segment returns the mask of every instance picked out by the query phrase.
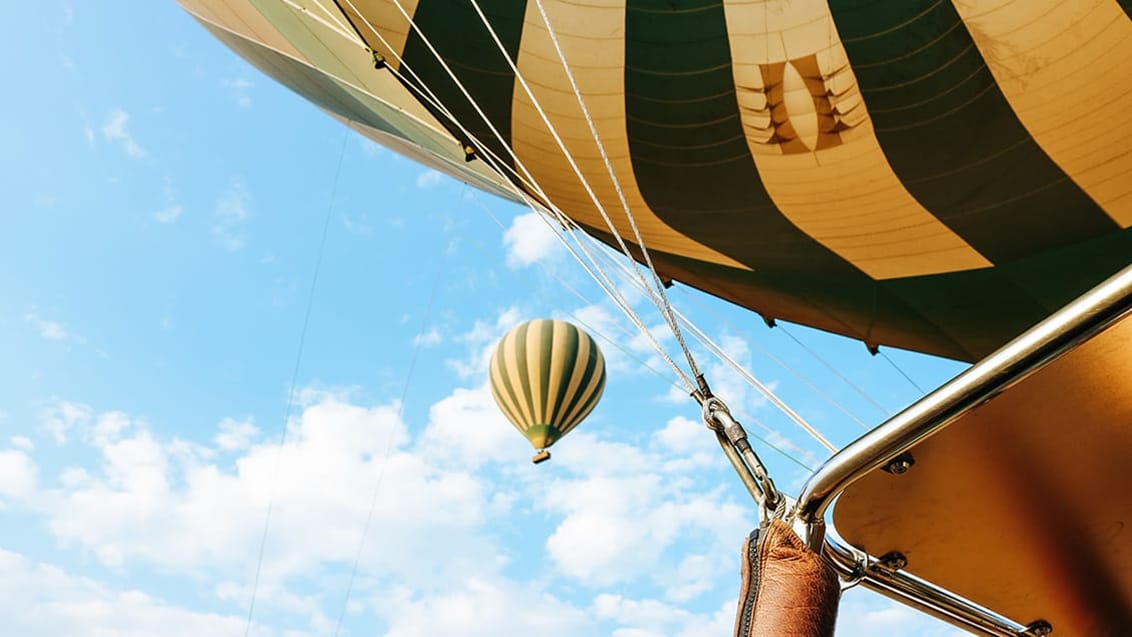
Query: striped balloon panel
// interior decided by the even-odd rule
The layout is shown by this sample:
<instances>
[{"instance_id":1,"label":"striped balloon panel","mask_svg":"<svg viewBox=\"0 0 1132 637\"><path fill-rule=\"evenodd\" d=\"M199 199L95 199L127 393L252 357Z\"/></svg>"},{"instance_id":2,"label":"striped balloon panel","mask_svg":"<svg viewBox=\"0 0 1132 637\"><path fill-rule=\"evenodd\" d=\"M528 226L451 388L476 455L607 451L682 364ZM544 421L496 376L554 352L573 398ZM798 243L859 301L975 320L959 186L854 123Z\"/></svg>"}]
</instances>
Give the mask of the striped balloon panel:
<instances>
[{"instance_id":1,"label":"striped balloon panel","mask_svg":"<svg viewBox=\"0 0 1132 637\"><path fill-rule=\"evenodd\" d=\"M260 14L240 19L275 50L298 56L339 83L304 81L305 97L352 120L364 119L372 105L341 86L383 92L373 78L396 69L403 95L429 94L414 107L449 133L454 149L473 139L523 177L505 176L540 201L553 201L586 231L612 244L604 212L620 236L635 237L622 206L628 207L660 273L774 318L795 321L855 338L968 360L982 357L1132 260L1132 72L1132 22L1128 0L539 0L338 0L307 16L282 0L180 0L198 15ZM342 68L346 38L316 23L315 17L343 27L389 62L382 72ZM395 112L385 112L369 126L414 137ZM278 77L299 73L279 66L264 69Z\"/></svg>"},{"instance_id":2,"label":"striped balloon panel","mask_svg":"<svg viewBox=\"0 0 1132 637\"><path fill-rule=\"evenodd\" d=\"M567 322L554 320L534 320L520 325L508 332L496 347L490 362L490 384L494 398L507 418L524 434L536 449L547 448L570 431L592 411L601 396L605 382L604 360L596 343L589 335Z\"/></svg>"}]
</instances>

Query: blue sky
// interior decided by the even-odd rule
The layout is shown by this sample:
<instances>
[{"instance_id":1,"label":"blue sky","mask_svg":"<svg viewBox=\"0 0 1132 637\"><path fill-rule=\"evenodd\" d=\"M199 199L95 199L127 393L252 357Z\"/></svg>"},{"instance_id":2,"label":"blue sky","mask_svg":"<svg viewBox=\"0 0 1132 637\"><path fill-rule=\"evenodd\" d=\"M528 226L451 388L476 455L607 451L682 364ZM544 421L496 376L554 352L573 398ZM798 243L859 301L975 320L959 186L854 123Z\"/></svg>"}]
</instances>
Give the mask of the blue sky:
<instances>
[{"instance_id":1,"label":"blue sky","mask_svg":"<svg viewBox=\"0 0 1132 637\"><path fill-rule=\"evenodd\" d=\"M730 634L738 585L738 551L755 518L751 504L662 363L529 211L482 194L368 142L261 75L215 41L174 3L77 3L10 6L0 47L8 64L0 178L4 229L0 236L0 576L0 606L11 635L244 635L268 503L272 509L250 631L256 635L584 635L693 637ZM797 327L769 330L757 316L677 285L670 293L674 304L841 447L865 430L841 409L872 426L921 395L886 359L870 357L859 343ZM529 448L496 411L485 385L485 357L500 334L521 320L545 316L579 320L597 334L611 366L605 397L590 419L555 449L552 462L531 467ZM803 464L815 464L828 455L726 367L697 347L711 382L745 422ZM865 592L846 595L839 636L886 634L951 635L956 631ZM922 387L934 387L962 368L954 363L893 351L888 355ZM785 455L759 445L779 485L796 492L805 471ZM637 305L662 340L661 320ZM867 399L824 365L852 379Z\"/></svg>"}]
</instances>

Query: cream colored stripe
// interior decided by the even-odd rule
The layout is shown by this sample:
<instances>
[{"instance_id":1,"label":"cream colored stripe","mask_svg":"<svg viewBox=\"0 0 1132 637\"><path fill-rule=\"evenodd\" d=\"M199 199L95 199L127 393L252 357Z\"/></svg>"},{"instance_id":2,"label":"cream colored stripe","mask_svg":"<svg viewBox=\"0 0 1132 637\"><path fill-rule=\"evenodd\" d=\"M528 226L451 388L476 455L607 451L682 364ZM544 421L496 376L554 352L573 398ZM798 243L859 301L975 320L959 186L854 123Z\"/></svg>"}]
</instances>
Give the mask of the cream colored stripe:
<instances>
[{"instance_id":1,"label":"cream colored stripe","mask_svg":"<svg viewBox=\"0 0 1132 637\"><path fill-rule=\"evenodd\" d=\"M1038 145L1121 227L1132 227L1132 31L1132 23L1115 0L959 0L954 3L1007 100Z\"/></svg>"},{"instance_id":2,"label":"cream colored stripe","mask_svg":"<svg viewBox=\"0 0 1132 637\"><path fill-rule=\"evenodd\" d=\"M899 181L880 146L825 0L724 0L737 96L749 146L766 190L782 213L804 232L875 279L885 279L988 267L992 264L922 206ZM814 94L827 101L833 112L819 113ZM840 133L823 133L839 122ZM794 142L778 143L782 137L797 138Z\"/></svg>"},{"instance_id":3,"label":"cream colored stripe","mask_svg":"<svg viewBox=\"0 0 1132 637\"><path fill-rule=\"evenodd\" d=\"M558 406L558 399L559 389L564 381L562 375L565 365L565 348L557 345L566 341L567 335L572 328L569 324L561 321L553 321L553 329L552 342L555 346L551 348L551 358L549 381L549 392L547 404L545 411L546 418L545 422L549 424L551 418Z\"/></svg>"},{"instance_id":4,"label":"cream colored stripe","mask_svg":"<svg viewBox=\"0 0 1132 637\"><path fill-rule=\"evenodd\" d=\"M581 5L561 0L542 0L544 6L639 227L647 248L749 271L749 267L686 237L667 225L650 210L637 187L629 153L624 98L625 5L623 0L598 0ZM628 239L633 235L607 170L534 1L528 1L517 66L586 177L620 234ZM527 93L516 82L512 106L512 145L517 155L549 197L577 222L608 232L605 223L539 115Z\"/></svg>"},{"instance_id":5,"label":"cream colored stripe","mask_svg":"<svg viewBox=\"0 0 1132 637\"><path fill-rule=\"evenodd\" d=\"M491 388L498 405L512 424L520 431L525 431L526 427L517 406L506 391L503 383L502 354L497 350L490 363Z\"/></svg>"},{"instance_id":6,"label":"cream colored stripe","mask_svg":"<svg viewBox=\"0 0 1132 637\"><path fill-rule=\"evenodd\" d=\"M340 0L340 5L371 48L381 53L392 68L400 68L399 59L404 50L412 26L398 7L398 3L409 16L415 15L419 0ZM374 33L375 28L389 45L388 48Z\"/></svg>"},{"instance_id":7,"label":"cream colored stripe","mask_svg":"<svg viewBox=\"0 0 1132 637\"><path fill-rule=\"evenodd\" d=\"M510 384L518 402L517 408L523 419L523 430L535 423L535 419L529 407L527 397L523 389L522 377L526 374L524 368L526 361L519 361L517 347L518 339L516 330L506 334L501 350L504 357L502 364L503 370L507 373Z\"/></svg>"},{"instance_id":8,"label":"cream colored stripe","mask_svg":"<svg viewBox=\"0 0 1132 637\"><path fill-rule=\"evenodd\" d=\"M529 379L531 400L535 417L534 424L547 424L544 395L546 389L543 385L541 370L544 363L544 358L549 358L549 352L545 352L541 346L541 338L543 329L551 326L544 325L549 321L541 320L535 320L530 323L527 331L526 346L527 359L526 364L526 374Z\"/></svg>"},{"instance_id":9,"label":"cream colored stripe","mask_svg":"<svg viewBox=\"0 0 1132 637\"><path fill-rule=\"evenodd\" d=\"M355 43L333 32L327 25L300 11L284 5L287 14L314 37L307 37L306 33L296 33L298 46L319 46L320 50L303 50L304 55L324 73L358 87L403 111L447 137L452 136L392 73L375 71L371 54ZM381 48L381 40L357 14L351 14L354 24L369 45L382 51L388 63L396 68L396 58ZM404 46L404 34L393 30L382 29L372 17L367 15L372 26L379 29L382 36L398 47L398 56ZM391 0L388 5L375 2L396 15L388 18L396 25L408 25ZM354 0L341 0L343 6L349 11L352 5L361 9L364 3ZM407 11L415 11L416 1L400 0ZM338 17L345 24L345 14ZM351 30L348 34L356 39Z\"/></svg>"},{"instance_id":10,"label":"cream colored stripe","mask_svg":"<svg viewBox=\"0 0 1132 637\"><path fill-rule=\"evenodd\" d=\"M206 20L252 40L296 58L305 60L298 50L247 0L177 0L185 10Z\"/></svg>"}]
</instances>

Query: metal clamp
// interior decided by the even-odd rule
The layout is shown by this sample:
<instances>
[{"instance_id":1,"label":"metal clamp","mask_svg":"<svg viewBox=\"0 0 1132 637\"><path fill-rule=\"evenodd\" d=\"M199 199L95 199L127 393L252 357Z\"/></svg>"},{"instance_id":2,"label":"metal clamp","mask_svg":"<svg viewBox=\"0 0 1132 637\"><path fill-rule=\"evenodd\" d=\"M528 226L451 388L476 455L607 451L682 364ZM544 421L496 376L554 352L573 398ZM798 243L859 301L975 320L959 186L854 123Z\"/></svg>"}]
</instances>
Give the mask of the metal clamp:
<instances>
[{"instance_id":1,"label":"metal clamp","mask_svg":"<svg viewBox=\"0 0 1132 637\"><path fill-rule=\"evenodd\" d=\"M741 424L733 418L727 406L718 398L709 394L701 400L703 420L706 426L715 432L722 447L752 497L759 505L762 510L764 520L783 512L781 505L784 501L782 494L777 490L764 465L751 446L746 433Z\"/></svg>"}]
</instances>

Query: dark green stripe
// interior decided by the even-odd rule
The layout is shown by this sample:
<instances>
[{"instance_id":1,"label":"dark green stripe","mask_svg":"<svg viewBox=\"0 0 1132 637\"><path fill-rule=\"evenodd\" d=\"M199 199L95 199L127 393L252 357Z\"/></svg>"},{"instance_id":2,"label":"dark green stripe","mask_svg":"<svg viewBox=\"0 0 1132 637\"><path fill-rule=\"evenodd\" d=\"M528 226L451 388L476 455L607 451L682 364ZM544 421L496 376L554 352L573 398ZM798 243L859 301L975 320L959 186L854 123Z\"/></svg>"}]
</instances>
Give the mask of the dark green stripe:
<instances>
[{"instance_id":1,"label":"dark green stripe","mask_svg":"<svg viewBox=\"0 0 1132 637\"><path fill-rule=\"evenodd\" d=\"M511 109L515 80L514 73L469 0L420 0L414 16L414 21L484 113L489 118L508 146L511 140ZM407 39L403 55L406 74L430 88L442 104L477 138L509 166L514 165L505 148L426 45L415 29ZM512 60L517 58L526 6L525 0L476 0Z\"/></svg>"},{"instance_id":2,"label":"dark green stripe","mask_svg":"<svg viewBox=\"0 0 1132 637\"><path fill-rule=\"evenodd\" d=\"M1124 11L1129 18L1132 19L1132 0L1118 0L1118 4Z\"/></svg>"},{"instance_id":3,"label":"dark green stripe","mask_svg":"<svg viewBox=\"0 0 1132 637\"><path fill-rule=\"evenodd\" d=\"M532 418L537 419L538 415L534 408L532 393L530 383L530 376L529 361L527 357L527 335L531 323L525 323L515 328L513 344L520 382L519 392L520 397L527 407L527 413L531 414ZM535 421L528 424L540 424Z\"/></svg>"},{"instance_id":4,"label":"dark green stripe","mask_svg":"<svg viewBox=\"0 0 1132 637\"><path fill-rule=\"evenodd\" d=\"M496 355L492 359L491 363L498 371L499 385L492 383L493 390L499 392L509 399L509 405L500 405L512 421L521 429L529 425L522 416L521 412L517 411L519 403L518 395L515 392L506 373L504 363L503 353L497 351Z\"/></svg>"},{"instance_id":5,"label":"dark green stripe","mask_svg":"<svg viewBox=\"0 0 1132 637\"><path fill-rule=\"evenodd\" d=\"M576 391L569 398L567 407L563 410L562 414L564 418L572 412L576 406L583 402L587 397L585 394L586 389L593 378L595 369L598 361L599 352L592 338L587 335L583 336L589 342L589 352L585 362L585 367ZM565 423L555 423L564 426L572 424L576 424L577 420Z\"/></svg>"},{"instance_id":6,"label":"dark green stripe","mask_svg":"<svg viewBox=\"0 0 1132 637\"><path fill-rule=\"evenodd\" d=\"M605 383L605 370L602 368L600 379L592 392L589 393L582 404L579 412L572 423L563 423L562 426L567 432L584 419L592 410L601 397ZM598 357L594 357L595 362Z\"/></svg>"},{"instance_id":7,"label":"dark green stripe","mask_svg":"<svg viewBox=\"0 0 1132 637\"><path fill-rule=\"evenodd\" d=\"M565 396L565 401L555 421L556 424L563 425L569 422L568 418L576 403L580 394L584 389L588 374L587 370L584 366L582 369L582 375L576 389ZM576 372L578 367L584 363L588 363L589 358L584 361L580 357L575 360L574 368Z\"/></svg>"},{"instance_id":8,"label":"dark green stripe","mask_svg":"<svg viewBox=\"0 0 1132 637\"><path fill-rule=\"evenodd\" d=\"M626 55L625 84L628 139L634 171L643 197L660 218L680 232L749 266L768 271L823 272L867 285L867 277L793 225L776 208L762 184L746 141L735 93L724 8L717 0L682 1L678 11L667 0L629 0L626 18Z\"/></svg>"},{"instance_id":9,"label":"dark green stripe","mask_svg":"<svg viewBox=\"0 0 1132 637\"><path fill-rule=\"evenodd\" d=\"M554 347L563 349L566 354L560 383L557 389L557 396L555 408L550 415L549 422L559 423L566 412L564 405L567 399L567 389L577 361L581 338L585 338L575 326L569 324L569 328L561 341L555 342Z\"/></svg>"},{"instance_id":10,"label":"dark green stripe","mask_svg":"<svg viewBox=\"0 0 1132 637\"><path fill-rule=\"evenodd\" d=\"M951 3L938 0L831 0L830 6L882 146L896 174L923 205L991 261L999 265L1116 230L1117 225L1045 154L1021 124L1000 90L967 29ZM1073 109L1071 95L1064 108Z\"/></svg>"}]
</instances>

